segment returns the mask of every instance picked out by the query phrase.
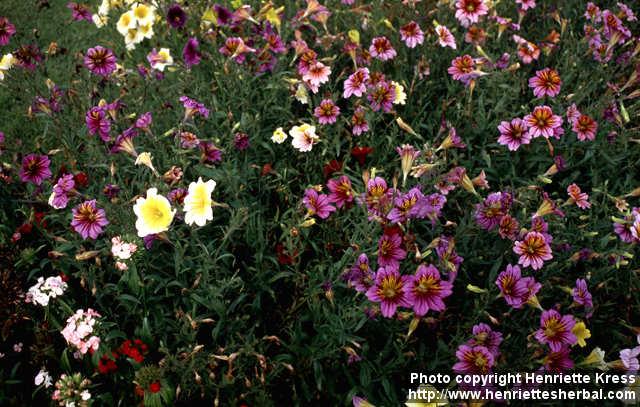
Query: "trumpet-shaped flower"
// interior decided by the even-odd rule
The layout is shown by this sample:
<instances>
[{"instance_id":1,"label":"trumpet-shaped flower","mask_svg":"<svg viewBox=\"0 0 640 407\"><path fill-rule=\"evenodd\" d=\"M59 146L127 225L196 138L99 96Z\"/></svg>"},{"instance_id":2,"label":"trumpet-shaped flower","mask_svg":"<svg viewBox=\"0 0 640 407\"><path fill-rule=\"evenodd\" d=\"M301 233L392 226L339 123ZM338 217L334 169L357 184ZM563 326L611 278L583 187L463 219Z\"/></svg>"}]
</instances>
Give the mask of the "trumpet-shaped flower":
<instances>
[{"instance_id":1,"label":"trumpet-shaped flower","mask_svg":"<svg viewBox=\"0 0 640 407\"><path fill-rule=\"evenodd\" d=\"M185 222L189 225L195 223L199 226L204 226L206 222L213 219L212 202L211 195L216 185L216 181L210 180L204 183L200 177L197 182L192 182L189 186L187 195L184 200Z\"/></svg>"},{"instance_id":2,"label":"trumpet-shaped flower","mask_svg":"<svg viewBox=\"0 0 640 407\"><path fill-rule=\"evenodd\" d=\"M173 65L174 62L172 57L168 48L161 48L158 52L155 48L148 54L147 58L152 68L160 71L164 71L165 67Z\"/></svg>"},{"instance_id":3,"label":"trumpet-shaped flower","mask_svg":"<svg viewBox=\"0 0 640 407\"><path fill-rule=\"evenodd\" d=\"M176 210L171 210L171 206L167 198L157 193L157 188L151 188L147 190L146 198L142 197L138 198L133 208L137 218L136 224L135 224L139 237L144 237L148 235L160 233L166 231L173 220Z\"/></svg>"},{"instance_id":4,"label":"trumpet-shaped flower","mask_svg":"<svg viewBox=\"0 0 640 407\"><path fill-rule=\"evenodd\" d=\"M312 150L314 144L320 139L315 133L315 127L307 124L303 124L300 126L294 126L289 132L292 138L292 146L302 152L307 152Z\"/></svg>"}]
</instances>

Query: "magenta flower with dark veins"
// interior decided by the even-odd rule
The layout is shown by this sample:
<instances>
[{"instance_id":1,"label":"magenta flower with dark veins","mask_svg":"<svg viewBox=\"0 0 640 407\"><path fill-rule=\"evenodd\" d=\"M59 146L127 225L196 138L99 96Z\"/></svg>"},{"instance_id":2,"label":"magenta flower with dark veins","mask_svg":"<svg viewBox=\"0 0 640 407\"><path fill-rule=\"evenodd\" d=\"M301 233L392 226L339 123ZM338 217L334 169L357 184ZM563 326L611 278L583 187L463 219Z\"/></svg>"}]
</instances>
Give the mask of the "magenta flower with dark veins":
<instances>
[{"instance_id":1,"label":"magenta flower with dark veins","mask_svg":"<svg viewBox=\"0 0 640 407\"><path fill-rule=\"evenodd\" d=\"M303 203L307 209L310 215L317 215L319 218L324 219L328 218L332 212L333 212L337 209L331 204L329 197L325 194L319 194L316 190L312 188L307 188L305 192L303 199Z\"/></svg>"},{"instance_id":2,"label":"magenta flower with dark veins","mask_svg":"<svg viewBox=\"0 0 640 407\"><path fill-rule=\"evenodd\" d=\"M115 71L117 59L111 50L107 48L98 45L98 46L88 49L84 58L84 65L95 75L106 77Z\"/></svg>"},{"instance_id":3,"label":"magenta flower with dark veins","mask_svg":"<svg viewBox=\"0 0 640 407\"><path fill-rule=\"evenodd\" d=\"M96 200L88 200L78 205L72 209L73 217L71 224L75 231L81 235L83 239L92 238L90 239L95 239L102 233L105 226L109 224L104 211L96 206Z\"/></svg>"},{"instance_id":4,"label":"magenta flower with dark veins","mask_svg":"<svg viewBox=\"0 0 640 407\"><path fill-rule=\"evenodd\" d=\"M40 155L32 153L24 157L22 161L22 166L19 173L20 177L23 182L30 182L36 185L40 185L43 181L43 180L51 178L52 174L50 170L50 159L45 155Z\"/></svg>"},{"instance_id":5,"label":"magenta flower with dark veins","mask_svg":"<svg viewBox=\"0 0 640 407\"><path fill-rule=\"evenodd\" d=\"M443 311L446 307L443 300L452 294L452 285L449 281L442 280L438 269L432 265L420 265L417 269L415 275L410 278L408 285L407 295L410 303L412 303L415 315L419 317L424 316L429 310L434 311Z\"/></svg>"}]
</instances>

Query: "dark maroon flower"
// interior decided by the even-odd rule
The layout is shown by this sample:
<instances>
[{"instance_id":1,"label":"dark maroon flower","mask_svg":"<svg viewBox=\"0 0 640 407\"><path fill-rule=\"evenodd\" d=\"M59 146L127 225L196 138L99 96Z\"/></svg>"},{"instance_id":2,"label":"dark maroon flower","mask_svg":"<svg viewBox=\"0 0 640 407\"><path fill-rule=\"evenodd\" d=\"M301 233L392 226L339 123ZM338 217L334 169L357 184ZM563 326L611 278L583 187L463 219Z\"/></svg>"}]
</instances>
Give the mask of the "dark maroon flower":
<instances>
[{"instance_id":1,"label":"dark maroon flower","mask_svg":"<svg viewBox=\"0 0 640 407\"><path fill-rule=\"evenodd\" d=\"M33 44L27 45L22 45L13 55L16 61L16 65L31 71L35 70L36 66L42 61L42 54L37 46Z\"/></svg>"},{"instance_id":2,"label":"dark maroon flower","mask_svg":"<svg viewBox=\"0 0 640 407\"><path fill-rule=\"evenodd\" d=\"M187 19L187 15L184 11L179 4L173 4L168 10L166 18L168 23L174 28L180 28L184 27Z\"/></svg>"},{"instance_id":3,"label":"dark maroon flower","mask_svg":"<svg viewBox=\"0 0 640 407\"><path fill-rule=\"evenodd\" d=\"M236 149L242 151L248 149L250 146L250 141L249 137L246 133L240 132L239 132L235 134L234 139L234 145Z\"/></svg>"}]
</instances>

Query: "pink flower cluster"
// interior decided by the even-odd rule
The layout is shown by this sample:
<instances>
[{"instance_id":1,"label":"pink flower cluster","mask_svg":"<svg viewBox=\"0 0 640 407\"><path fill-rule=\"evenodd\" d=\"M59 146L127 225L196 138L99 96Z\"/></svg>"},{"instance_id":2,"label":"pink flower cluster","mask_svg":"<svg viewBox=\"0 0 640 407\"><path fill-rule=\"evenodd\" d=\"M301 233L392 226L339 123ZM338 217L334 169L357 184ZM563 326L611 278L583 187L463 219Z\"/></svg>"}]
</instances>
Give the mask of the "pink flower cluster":
<instances>
[{"instance_id":1,"label":"pink flower cluster","mask_svg":"<svg viewBox=\"0 0 640 407\"><path fill-rule=\"evenodd\" d=\"M61 333L68 344L73 346L83 355L90 351L95 351L99 348L100 342L100 338L93 334L97 320L101 315L89 307L86 311L79 309L73 315L66 320L67 324Z\"/></svg>"}]
</instances>

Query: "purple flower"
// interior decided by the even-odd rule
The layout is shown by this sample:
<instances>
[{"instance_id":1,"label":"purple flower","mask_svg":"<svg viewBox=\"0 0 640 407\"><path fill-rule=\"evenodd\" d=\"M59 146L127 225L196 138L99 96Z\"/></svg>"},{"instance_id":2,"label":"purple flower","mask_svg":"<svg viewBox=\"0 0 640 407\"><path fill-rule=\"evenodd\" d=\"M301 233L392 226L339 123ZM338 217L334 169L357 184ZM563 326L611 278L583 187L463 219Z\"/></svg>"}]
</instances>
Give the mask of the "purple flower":
<instances>
[{"instance_id":1,"label":"purple flower","mask_svg":"<svg viewBox=\"0 0 640 407\"><path fill-rule=\"evenodd\" d=\"M418 187L414 187L405 194L399 192L394 199L394 206L388 214L386 218L393 223L401 223L405 222L409 219L410 215L414 215L416 212L416 206L419 202L422 203L424 196Z\"/></svg>"},{"instance_id":2,"label":"purple flower","mask_svg":"<svg viewBox=\"0 0 640 407\"><path fill-rule=\"evenodd\" d=\"M548 344L552 352L559 352L565 346L577 343L577 339L572 330L575 324L574 316L568 315L562 315L557 311L552 309L543 311L540 320L540 329L535 332L535 338L542 344Z\"/></svg>"},{"instance_id":3,"label":"purple flower","mask_svg":"<svg viewBox=\"0 0 640 407\"><path fill-rule=\"evenodd\" d=\"M487 230L491 230L498 226L502 217L508 213L513 199L509 193L499 192L495 192L488 195L486 199L480 204L476 204L475 219L480 227Z\"/></svg>"},{"instance_id":4,"label":"purple flower","mask_svg":"<svg viewBox=\"0 0 640 407\"><path fill-rule=\"evenodd\" d=\"M205 106L205 105L197 101L186 96L181 96L179 100L182 102L185 109L185 120L196 115L200 115L204 117L204 118L208 118L209 114L209 110Z\"/></svg>"},{"instance_id":5,"label":"purple flower","mask_svg":"<svg viewBox=\"0 0 640 407\"><path fill-rule=\"evenodd\" d=\"M347 274L347 281L359 292L365 292L374 284L375 274L371 268L366 254L362 252Z\"/></svg>"},{"instance_id":6,"label":"purple flower","mask_svg":"<svg viewBox=\"0 0 640 407\"><path fill-rule=\"evenodd\" d=\"M84 21L92 22L92 15L89 8L85 4L81 4L73 2L68 2L67 6L71 11L73 20L77 21L81 21L86 20Z\"/></svg>"},{"instance_id":7,"label":"purple flower","mask_svg":"<svg viewBox=\"0 0 640 407\"><path fill-rule=\"evenodd\" d=\"M583 279L577 279L575 288L573 288L572 292L573 300L577 303L583 306L588 309L593 307L592 296L588 289L586 281Z\"/></svg>"},{"instance_id":8,"label":"purple flower","mask_svg":"<svg viewBox=\"0 0 640 407\"><path fill-rule=\"evenodd\" d=\"M491 352L495 359L497 359L499 355L499 346L503 339L501 332L493 331L490 326L484 323L479 323L481 324L474 325L472 331L473 337L466 343L471 346L484 346Z\"/></svg>"},{"instance_id":9,"label":"purple flower","mask_svg":"<svg viewBox=\"0 0 640 407\"><path fill-rule=\"evenodd\" d=\"M355 110L353 115L351 119L352 129L352 135L358 136L365 132L369 131L369 127L366 118L364 109L361 107L357 107Z\"/></svg>"},{"instance_id":10,"label":"purple flower","mask_svg":"<svg viewBox=\"0 0 640 407\"><path fill-rule=\"evenodd\" d=\"M413 309L416 316L420 317L425 315L429 310L436 311L442 311L446 308L443 299L452 294L452 284L441 279L439 271L432 265L420 265L417 269L415 275L409 280L407 293L408 301L413 304Z\"/></svg>"},{"instance_id":11,"label":"purple flower","mask_svg":"<svg viewBox=\"0 0 640 407\"><path fill-rule=\"evenodd\" d=\"M202 153L202 158L204 162L214 163L218 163L222 161L222 150L216 147L213 142L209 141L203 141L205 140L199 142L199 146Z\"/></svg>"},{"instance_id":12,"label":"purple flower","mask_svg":"<svg viewBox=\"0 0 640 407\"><path fill-rule=\"evenodd\" d=\"M314 110L314 115L318 120L320 124L332 124L336 122L337 118L340 114L340 108L330 99L323 99L320 103Z\"/></svg>"},{"instance_id":13,"label":"purple flower","mask_svg":"<svg viewBox=\"0 0 640 407\"><path fill-rule=\"evenodd\" d=\"M370 301L380 303L383 317L391 318L395 313L398 306L405 307L411 307L411 303L408 298L407 289L410 282L410 276L401 276L397 270L391 269L380 268L376 274L375 279L375 284L367 290L366 295Z\"/></svg>"},{"instance_id":14,"label":"purple flower","mask_svg":"<svg viewBox=\"0 0 640 407\"><path fill-rule=\"evenodd\" d=\"M93 74L105 77L115 71L117 59L111 50L98 45L98 46L89 49L85 55L84 60L84 64Z\"/></svg>"},{"instance_id":15,"label":"purple flower","mask_svg":"<svg viewBox=\"0 0 640 407\"><path fill-rule=\"evenodd\" d=\"M24 157L22 161L22 166L19 174L23 182L30 182L36 185L40 185L43 180L50 178L52 174L49 167L50 165L50 159L45 155L38 155L33 153Z\"/></svg>"},{"instance_id":16,"label":"purple flower","mask_svg":"<svg viewBox=\"0 0 640 407\"><path fill-rule=\"evenodd\" d=\"M6 17L0 15L0 47L8 44L11 37L16 33L15 27Z\"/></svg>"},{"instance_id":17,"label":"purple flower","mask_svg":"<svg viewBox=\"0 0 640 407\"><path fill-rule=\"evenodd\" d=\"M640 346L636 346L635 348L625 349L621 350L619 354L622 362L627 371L633 372L637 372L640 368L640 364L638 358L640 354ZM640 334L637 339L640 344Z\"/></svg>"},{"instance_id":18,"label":"purple flower","mask_svg":"<svg viewBox=\"0 0 640 407\"><path fill-rule=\"evenodd\" d=\"M378 246L378 265L382 267L386 267L398 270L401 261L406 257L406 251L402 249L402 237L396 233L392 233L390 234L386 233L379 239Z\"/></svg>"},{"instance_id":19,"label":"purple flower","mask_svg":"<svg viewBox=\"0 0 640 407\"><path fill-rule=\"evenodd\" d=\"M187 15L184 11L179 4L174 4L168 8L166 19L170 26L174 28L180 28L184 27L187 19Z\"/></svg>"},{"instance_id":20,"label":"purple flower","mask_svg":"<svg viewBox=\"0 0 640 407\"><path fill-rule=\"evenodd\" d=\"M324 219L328 218L332 212L333 212L337 209L332 205L328 195L324 194L319 194L316 190L312 188L307 188L304 193L303 203L308 210L310 215L317 215L319 218Z\"/></svg>"},{"instance_id":21,"label":"purple flower","mask_svg":"<svg viewBox=\"0 0 640 407\"><path fill-rule=\"evenodd\" d=\"M347 204L353 202L354 197L354 193L350 179L346 176L342 175L337 179L330 179L327 183L327 187L330 191L329 198L331 202L336 204L337 208L340 208Z\"/></svg>"},{"instance_id":22,"label":"purple flower","mask_svg":"<svg viewBox=\"0 0 640 407\"><path fill-rule=\"evenodd\" d=\"M183 58L188 69L195 65L199 64L201 60L201 54L199 50L199 41L195 38L189 38L183 49Z\"/></svg>"},{"instance_id":23,"label":"purple flower","mask_svg":"<svg viewBox=\"0 0 640 407\"><path fill-rule=\"evenodd\" d=\"M74 178L72 174L65 174L59 178L55 185L49 202L54 208L59 209L65 208L68 204L69 196L75 186Z\"/></svg>"},{"instance_id":24,"label":"purple flower","mask_svg":"<svg viewBox=\"0 0 640 407\"><path fill-rule=\"evenodd\" d=\"M434 193L427 196L424 196L418 204L413 208L412 215L419 219L428 218L434 223L440 215L443 208L447 201L446 197L439 193Z\"/></svg>"},{"instance_id":25,"label":"purple flower","mask_svg":"<svg viewBox=\"0 0 640 407\"><path fill-rule=\"evenodd\" d=\"M458 362L453 366L452 370L457 373L464 374L486 374L490 372L494 364L494 358L491 352L484 346L471 346L464 344L459 346L456 355Z\"/></svg>"},{"instance_id":26,"label":"purple flower","mask_svg":"<svg viewBox=\"0 0 640 407\"><path fill-rule=\"evenodd\" d=\"M213 8L214 8L214 12L217 18L217 24L221 26L223 26L227 25L231 23L233 19L233 14L226 8L225 7L218 4L215 4Z\"/></svg>"},{"instance_id":27,"label":"purple flower","mask_svg":"<svg viewBox=\"0 0 640 407\"><path fill-rule=\"evenodd\" d=\"M249 137L246 133L240 132L239 132L235 134L234 139L234 146L237 150L242 151L247 150L250 146L250 141Z\"/></svg>"},{"instance_id":28,"label":"purple flower","mask_svg":"<svg viewBox=\"0 0 640 407\"><path fill-rule=\"evenodd\" d=\"M574 362L569 358L570 349L566 346L554 351L550 352L544 359L544 367L546 371L554 373L561 373L571 369L574 367Z\"/></svg>"},{"instance_id":29,"label":"purple flower","mask_svg":"<svg viewBox=\"0 0 640 407\"><path fill-rule=\"evenodd\" d=\"M111 139L109 134L111 126L111 122L108 116L105 108L100 106L95 106L90 109L86 114L85 119L86 124L89 134L92 135L98 134L103 141L107 142Z\"/></svg>"},{"instance_id":30,"label":"purple flower","mask_svg":"<svg viewBox=\"0 0 640 407\"><path fill-rule=\"evenodd\" d=\"M73 217L71 224L75 231L81 235L83 239L92 238L90 239L95 239L103 232L103 228L109 223L103 209L97 208L96 204L96 200L89 200L78 205L72 209Z\"/></svg>"},{"instance_id":31,"label":"purple flower","mask_svg":"<svg viewBox=\"0 0 640 407\"><path fill-rule=\"evenodd\" d=\"M501 294L509 305L517 309L521 308L529 299L529 291L526 280L521 277L521 271L518 265L513 266L509 264L498 276L495 283L500 290Z\"/></svg>"},{"instance_id":32,"label":"purple flower","mask_svg":"<svg viewBox=\"0 0 640 407\"><path fill-rule=\"evenodd\" d=\"M135 123L135 127L144 131L148 131L151 125L153 120L151 112L147 112L143 114L137 119Z\"/></svg>"},{"instance_id":33,"label":"purple flower","mask_svg":"<svg viewBox=\"0 0 640 407\"><path fill-rule=\"evenodd\" d=\"M184 198L188 195L188 191L186 189L182 188L177 188L172 190L168 193L167 197L171 203L178 205L182 205L184 201Z\"/></svg>"},{"instance_id":34,"label":"purple flower","mask_svg":"<svg viewBox=\"0 0 640 407\"><path fill-rule=\"evenodd\" d=\"M113 184L107 184L103 189L103 191L104 195L110 199L112 199L116 198L120 191L120 189L117 185Z\"/></svg>"},{"instance_id":35,"label":"purple flower","mask_svg":"<svg viewBox=\"0 0 640 407\"><path fill-rule=\"evenodd\" d=\"M381 80L371 90L368 94L367 97L371 105L372 111L378 111L381 109L387 113L391 111L396 95L395 87L391 83Z\"/></svg>"},{"instance_id":36,"label":"purple flower","mask_svg":"<svg viewBox=\"0 0 640 407\"><path fill-rule=\"evenodd\" d=\"M344 81L343 88L344 86L343 97L348 98L353 95L360 97L366 92L366 83L369 79L369 72L368 68L359 68Z\"/></svg>"}]
</instances>

